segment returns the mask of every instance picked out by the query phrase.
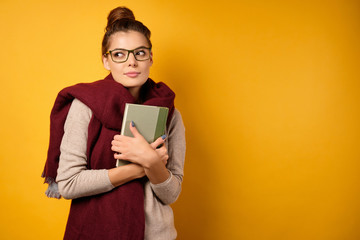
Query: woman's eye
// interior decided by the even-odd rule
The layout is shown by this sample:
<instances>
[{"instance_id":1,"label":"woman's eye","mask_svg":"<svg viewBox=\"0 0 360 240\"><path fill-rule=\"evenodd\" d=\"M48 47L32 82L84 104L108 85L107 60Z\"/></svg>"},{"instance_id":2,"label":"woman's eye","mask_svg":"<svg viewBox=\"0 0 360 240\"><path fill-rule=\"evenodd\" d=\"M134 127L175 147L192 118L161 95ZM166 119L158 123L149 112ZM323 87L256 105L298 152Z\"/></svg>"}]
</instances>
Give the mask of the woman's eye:
<instances>
[{"instance_id":1,"label":"woman's eye","mask_svg":"<svg viewBox=\"0 0 360 240\"><path fill-rule=\"evenodd\" d=\"M144 50L139 50L141 51L137 51L136 54L137 55L138 55L142 56L146 54Z\"/></svg>"},{"instance_id":2,"label":"woman's eye","mask_svg":"<svg viewBox=\"0 0 360 240\"><path fill-rule=\"evenodd\" d=\"M113 56L117 58L121 58L125 56L126 55L122 52L115 52L114 51Z\"/></svg>"}]
</instances>

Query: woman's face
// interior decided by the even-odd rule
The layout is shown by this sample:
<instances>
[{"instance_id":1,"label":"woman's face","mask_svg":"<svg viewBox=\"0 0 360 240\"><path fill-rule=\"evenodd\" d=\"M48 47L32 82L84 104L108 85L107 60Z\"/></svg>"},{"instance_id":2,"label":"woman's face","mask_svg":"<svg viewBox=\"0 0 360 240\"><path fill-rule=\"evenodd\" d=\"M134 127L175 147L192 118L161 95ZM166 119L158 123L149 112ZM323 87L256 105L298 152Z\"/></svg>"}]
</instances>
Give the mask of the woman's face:
<instances>
[{"instance_id":1,"label":"woman's face","mask_svg":"<svg viewBox=\"0 0 360 240\"><path fill-rule=\"evenodd\" d=\"M130 92L133 96L137 96L142 85L145 83L149 76L149 71L151 66L153 62L151 53L150 59L143 61L137 61L132 53L130 53L126 62L120 63L113 62L111 58L110 54L103 56L103 63L105 68L110 71L115 81L121 83L124 87L128 88ZM118 32L112 35L109 40L110 42L108 51L119 48L123 49L132 50L141 47L149 47L146 37L142 34L138 32L134 31L129 31L127 32Z\"/></svg>"}]
</instances>

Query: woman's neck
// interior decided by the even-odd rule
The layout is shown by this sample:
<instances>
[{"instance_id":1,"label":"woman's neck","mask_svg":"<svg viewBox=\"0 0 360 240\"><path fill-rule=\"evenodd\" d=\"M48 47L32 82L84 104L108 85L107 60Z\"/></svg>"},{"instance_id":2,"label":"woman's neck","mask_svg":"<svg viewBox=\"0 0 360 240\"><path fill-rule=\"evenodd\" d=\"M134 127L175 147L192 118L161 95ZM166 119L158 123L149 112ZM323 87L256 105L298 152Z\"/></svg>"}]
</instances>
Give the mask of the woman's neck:
<instances>
[{"instance_id":1,"label":"woman's neck","mask_svg":"<svg viewBox=\"0 0 360 240\"><path fill-rule=\"evenodd\" d=\"M128 88L128 89L130 93L134 98L136 101L137 102L141 101L140 100L140 91L141 87L130 87L132 88Z\"/></svg>"}]
</instances>

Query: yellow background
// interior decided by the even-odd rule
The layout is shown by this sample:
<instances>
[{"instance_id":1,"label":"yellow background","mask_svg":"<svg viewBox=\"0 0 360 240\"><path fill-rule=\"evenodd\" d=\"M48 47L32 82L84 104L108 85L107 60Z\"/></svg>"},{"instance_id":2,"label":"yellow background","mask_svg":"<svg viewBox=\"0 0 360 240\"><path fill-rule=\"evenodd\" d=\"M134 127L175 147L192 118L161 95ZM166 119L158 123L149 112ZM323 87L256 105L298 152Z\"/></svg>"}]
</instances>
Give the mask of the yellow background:
<instances>
[{"instance_id":1,"label":"yellow background","mask_svg":"<svg viewBox=\"0 0 360 240\"><path fill-rule=\"evenodd\" d=\"M90 82L103 78L107 73L100 62L100 47L108 12L116 6L125 5L133 10L136 17L151 29L154 55L151 77L157 81L164 81L177 92L176 106L182 113L186 128L188 147L182 196L173 206L180 239L311 240L360 239L360 149L360 93L360 2L355 0L300 1L242 1L232 0L216 1L164 0L144 1L88 1L2 0L0 4L1 53L0 122L0 185L0 239L62 239L70 201L47 199L44 194L46 187L40 177L46 156L49 134L49 114L57 92L64 87L80 82Z\"/></svg>"}]
</instances>

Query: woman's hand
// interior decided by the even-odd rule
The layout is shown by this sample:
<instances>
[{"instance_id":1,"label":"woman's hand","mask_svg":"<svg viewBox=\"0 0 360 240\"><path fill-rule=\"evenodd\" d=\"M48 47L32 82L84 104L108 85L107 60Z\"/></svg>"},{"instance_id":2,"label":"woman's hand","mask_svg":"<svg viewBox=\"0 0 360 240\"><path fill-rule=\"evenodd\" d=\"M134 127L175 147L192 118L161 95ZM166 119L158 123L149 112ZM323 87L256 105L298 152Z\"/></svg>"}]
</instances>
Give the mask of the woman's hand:
<instances>
[{"instance_id":1,"label":"woman's hand","mask_svg":"<svg viewBox=\"0 0 360 240\"><path fill-rule=\"evenodd\" d=\"M165 137L161 137L152 143L150 145L137 130L132 122L130 125L130 129L134 137L129 137L121 135L115 135L113 140L111 149L115 152L114 156L116 160L117 159L126 160L139 165L143 166L144 171L150 182L154 184L158 184L163 182L169 178L170 174L165 165L167 164L168 156L166 147L164 145L165 141Z\"/></svg>"},{"instance_id":2,"label":"woman's hand","mask_svg":"<svg viewBox=\"0 0 360 240\"><path fill-rule=\"evenodd\" d=\"M166 148L164 143L166 136L164 135L161 137L160 137L152 143L151 144L152 147L156 152L166 167L167 163L169 157L167 152L167 148Z\"/></svg>"},{"instance_id":3,"label":"woman's hand","mask_svg":"<svg viewBox=\"0 0 360 240\"><path fill-rule=\"evenodd\" d=\"M112 145L111 149L115 152L114 156L116 160L117 159L126 160L140 165L146 168L150 168L154 164L161 161L166 165L168 157L166 147L164 146L157 148L160 145L164 145L164 139L159 138L151 144L148 143L141 134L137 131L136 127L132 125L134 123L130 123L130 130L134 137L130 137L121 135L115 135L114 139L111 143Z\"/></svg>"}]
</instances>

